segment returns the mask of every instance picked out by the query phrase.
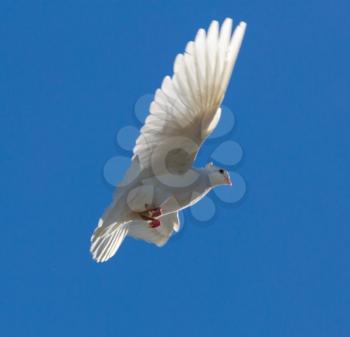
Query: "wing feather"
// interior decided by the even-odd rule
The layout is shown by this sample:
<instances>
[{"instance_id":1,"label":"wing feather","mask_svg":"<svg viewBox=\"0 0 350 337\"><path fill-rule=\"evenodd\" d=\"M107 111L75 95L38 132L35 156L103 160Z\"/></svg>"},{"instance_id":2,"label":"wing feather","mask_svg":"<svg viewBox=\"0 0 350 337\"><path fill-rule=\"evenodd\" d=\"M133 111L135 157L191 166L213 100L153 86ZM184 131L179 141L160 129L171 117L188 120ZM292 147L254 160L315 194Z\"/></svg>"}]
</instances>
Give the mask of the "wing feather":
<instances>
[{"instance_id":1,"label":"wing feather","mask_svg":"<svg viewBox=\"0 0 350 337\"><path fill-rule=\"evenodd\" d=\"M220 106L225 94L244 35L246 25L243 21L238 25L232 35L232 19L226 19L220 27L218 21L213 21L210 25L207 32L203 29L199 29L194 40L189 42L183 54L178 54L174 63L174 73L172 77L166 76L163 81L160 89L156 91L154 99L150 106L150 113L146 120L134 147L134 156L138 161L142 170L150 171L157 167L157 174L171 173L182 174L192 167L193 161L202 143L214 129L219 121L221 112Z\"/></svg>"}]
</instances>

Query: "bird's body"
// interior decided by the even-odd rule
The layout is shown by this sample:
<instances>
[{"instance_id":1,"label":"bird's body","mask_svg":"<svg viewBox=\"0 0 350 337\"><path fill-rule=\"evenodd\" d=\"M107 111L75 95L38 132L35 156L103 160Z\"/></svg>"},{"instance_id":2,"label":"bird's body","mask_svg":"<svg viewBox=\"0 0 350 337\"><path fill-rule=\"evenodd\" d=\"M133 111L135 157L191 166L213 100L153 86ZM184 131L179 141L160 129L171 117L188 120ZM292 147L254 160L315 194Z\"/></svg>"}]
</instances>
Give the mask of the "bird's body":
<instances>
[{"instance_id":1,"label":"bird's body","mask_svg":"<svg viewBox=\"0 0 350 337\"><path fill-rule=\"evenodd\" d=\"M146 120L135 146L131 165L124 178L118 187L112 203L102 216L92 237L91 251L94 259L98 262L104 262L115 254L126 235L162 246L167 242L173 232L179 230L178 211L191 206L205 196L213 187L223 184L231 184L228 173L210 163L205 168L193 168L193 162L202 143L210 134L218 123L221 113L220 105L223 99L245 30L245 24L241 23L231 36L232 19L226 19L220 29L217 22L213 21L208 30L207 36L203 29L199 30L195 40L187 45L185 54L179 54L175 61L173 78L166 77L158 90L150 107L150 114Z\"/></svg>"},{"instance_id":2,"label":"bird's body","mask_svg":"<svg viewBox=\"0 0 350 337\"><path fill-rule=\"evenodd\" d=\"M162 208L162 215L173 213L190 206L200 198L204 197L212 187L209 178L210 172L205 168L199 169L194 167L190 174L176 175L166 174L159 176L154 176L142 179L142 174L137 175L135 180L120 187L115 196L115 201L124 203L122 209L122 213L126 221L139 219L139 214L149 208Z\"/></svg>"}]
</instances>

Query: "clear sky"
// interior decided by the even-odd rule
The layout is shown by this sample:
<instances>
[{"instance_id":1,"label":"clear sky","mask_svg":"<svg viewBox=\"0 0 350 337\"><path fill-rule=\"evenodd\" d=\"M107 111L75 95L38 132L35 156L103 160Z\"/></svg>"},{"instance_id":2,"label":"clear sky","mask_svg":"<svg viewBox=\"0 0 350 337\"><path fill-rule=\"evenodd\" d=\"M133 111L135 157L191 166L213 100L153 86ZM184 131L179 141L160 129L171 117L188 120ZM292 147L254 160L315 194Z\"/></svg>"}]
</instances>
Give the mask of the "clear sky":
<instances>
[{"instance_id":1,"label":"clear sky","mask_svg":"<svg viewBox=\"0 0 350 337\"><path fill-rule=\"evenodd\" d=\"M44 337L187 336L297 337L350 336L349 200L350 145L349 72L350 49L349 4L345 1L279 1L275 0L221 1L29 1L1 0L0 5L0 210L1 220L0 335L4 337ZM128 125L138 126L134 111L135 102L143 95L155 91L164 76L171 73L173 60L200 27L206 27L213 18L221 21L226 17L248 21L247 33L224 104L235 112L235 128L225 139L232 139L242 146L244 157L233 169L246 181L247 191L242 200L234 205L225 204L214 198L217 207L215 217L204 223L196 222L190 214L185 214L184 230L162 249L128 238L116 256L108 263L99 266L89 256L89 238L98 218L111 199L112 189L103 176L104 164L115 155L129 155L115 143L117 130ZM215 144L203 147L200 159L211 154Z\"/></svg>"}]
</instances>

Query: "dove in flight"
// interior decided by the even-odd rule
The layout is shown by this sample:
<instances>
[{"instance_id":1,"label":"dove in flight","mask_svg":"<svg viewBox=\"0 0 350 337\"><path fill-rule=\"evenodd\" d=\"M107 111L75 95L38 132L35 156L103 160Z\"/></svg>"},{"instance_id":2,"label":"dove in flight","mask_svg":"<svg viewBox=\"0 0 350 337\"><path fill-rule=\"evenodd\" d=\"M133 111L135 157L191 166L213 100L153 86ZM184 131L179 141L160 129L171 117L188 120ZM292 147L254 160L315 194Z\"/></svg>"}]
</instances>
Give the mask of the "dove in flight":
<instances>
[{"instance_id":1,"label":"dove in flight","mask_svg":"<svg viewBox=\"0 0 350 337\"><path fill-rule=\"evenodd\" d=\"M216 127L221 115L221 106L246 29L246 23L242 22L232 31L232 20L228 17L221 25L216 21L212 21L207 31L199 29L194 40L189 42L183 54L178 54L174 63L173 76L164 78L160 89L155 92L154 99L150 106L148 115L136 141L130 167L117 188L110 206L105 210L91 238L91 255L96 262L105 262L114 255L127 235L162 247L174 232L178 231L180 227L178 212L195 204L217 185L232 184L227 171L210 163L202 168L194 168L193 164L200 146Z\"/></svg>"}]
</instances>

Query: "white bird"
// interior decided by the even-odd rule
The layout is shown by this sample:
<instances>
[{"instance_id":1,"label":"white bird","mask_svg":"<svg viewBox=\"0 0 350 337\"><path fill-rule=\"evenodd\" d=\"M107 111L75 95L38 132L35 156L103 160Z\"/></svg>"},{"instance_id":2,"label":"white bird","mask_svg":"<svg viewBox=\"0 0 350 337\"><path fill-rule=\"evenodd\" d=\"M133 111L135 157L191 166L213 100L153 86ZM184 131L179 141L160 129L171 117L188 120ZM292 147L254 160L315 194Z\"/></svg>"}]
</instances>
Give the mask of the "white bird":
<instances>
[{"instance_id":1,"label":"white bird","mask_svg":"<svg viewBox=\"0 0 350 337\"><path fill-rule=\"evenodd\" d=\"M157 90L150 106L150 113L146 120L134 147L131 165L124 178L118 186L111 204L104 213L91 238L91 252L93 259L100 263L106 261L114 255L127 235L161 246L166 243L174 231L178 231L180 227L178 213L179 211L196 203L208 193L215 186L231 183L228 172L209 163L205 168L194 168L193 163L200 146L216 127L221 115L220 109L245 32L246 25L243 21L237 26L232 35L232 20L227 18L220 27L218 21L213 21L207 31L200 28L195 38L187 44L185 52L176 56L173 77L165 76L161 88Z\"/></svg>"}]
</instances>

